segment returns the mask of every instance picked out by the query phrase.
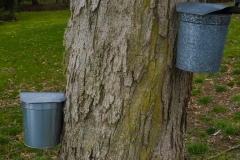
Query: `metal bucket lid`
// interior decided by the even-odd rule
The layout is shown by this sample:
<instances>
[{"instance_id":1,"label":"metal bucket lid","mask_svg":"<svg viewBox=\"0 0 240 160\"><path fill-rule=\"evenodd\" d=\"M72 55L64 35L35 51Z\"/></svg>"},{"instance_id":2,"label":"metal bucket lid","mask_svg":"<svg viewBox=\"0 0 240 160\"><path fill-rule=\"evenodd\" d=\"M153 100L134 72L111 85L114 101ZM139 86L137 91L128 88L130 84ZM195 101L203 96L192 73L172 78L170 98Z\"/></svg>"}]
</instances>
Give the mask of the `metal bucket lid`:
<instances>
[{"instance_id":1,"label":"metal bucket lid","mask_svg":"<svg viewBox=\"0 0 240 160\"><path fill-rule=\"evenodd\" d=\"M233 14L231 13L239 14L240 12L240 8L235 6L228 6L217 4L206 3L192 2L179 2L181 3L177 3L176 8L177 11L179 12L193 14L199 15L216 14Z\"/></svg>"},{"instance_id":2,"label":"metal bucket lid","mask_svg":"<svg viewBox=\"0 0 240 160\"><path fill-rule=\"evenodd\" d=\"M62 102L66 100L66 98L63 92L20 92L20 99L22 102L29 103L41 103L58 102Z\"/></svg>"}]
</instances>

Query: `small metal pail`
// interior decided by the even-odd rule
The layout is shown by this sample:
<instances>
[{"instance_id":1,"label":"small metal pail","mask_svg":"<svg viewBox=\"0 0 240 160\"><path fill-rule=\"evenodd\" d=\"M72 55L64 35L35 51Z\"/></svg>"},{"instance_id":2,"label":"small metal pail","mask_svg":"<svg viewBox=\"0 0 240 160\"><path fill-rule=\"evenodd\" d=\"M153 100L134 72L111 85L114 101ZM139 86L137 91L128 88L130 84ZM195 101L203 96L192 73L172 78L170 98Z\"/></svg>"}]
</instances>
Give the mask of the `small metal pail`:
<instances>
[{"instance_id":1,"label":"small metal pail","mask_svg":"<svg viewBox=\"0 0 240 160\"><path fill-rule=\"evenodd\" d=\"M177 44L177 48L176 67L180 69L192 72L204 73L208 73L217 72L219 69L226 39L228 27L230 20L231 14L240 11L234 7L230 7L222 5L214 4L201 3L187 2L182 2L177 4L177 8L176 8L179 13L179 23Z\"/></svg>"},{"instance_id":2,"label":"small metal pail","mask_svg":"<svg viewBox=\"0 0 240 160\"><path fill-rule=\"evenodd\" d=\"M24 134L24 144L29 147L34 148L50 148L55 146L60 143L60 137L62 129L63 115L63 107L65 99L64 93L58 92L21 92L20 97L22 105L23 112Z\"/></svg>"}]
</instances>

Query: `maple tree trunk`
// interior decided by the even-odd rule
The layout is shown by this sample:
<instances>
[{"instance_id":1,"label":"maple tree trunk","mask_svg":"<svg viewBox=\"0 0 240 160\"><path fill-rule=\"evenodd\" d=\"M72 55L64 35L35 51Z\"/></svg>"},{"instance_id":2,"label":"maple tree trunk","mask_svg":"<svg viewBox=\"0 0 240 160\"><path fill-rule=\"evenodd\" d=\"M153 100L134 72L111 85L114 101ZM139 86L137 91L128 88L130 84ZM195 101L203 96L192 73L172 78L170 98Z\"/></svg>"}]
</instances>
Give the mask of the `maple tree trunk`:
<instances>
[{"instance_id":1,"label":"maple tree trunk","mask_svg":"<svg viewBox=\"0 0 240 160\"><path fill-rule=\"evenodd\" d=\"M192 74L175 68L175 59L177 28L177 14L174 9L178 0L90 0L72 0L70 4L72 14L65 33L65 41L66 51L64 61L67 79L66 92L67 101L64 111L64 125L61 146L61 158L72 160L76 159L123 160L153 159L160 160L175 160L184 158L184 136L186 128L186 111L192 80Z\"/></svg>"}]
</instances>

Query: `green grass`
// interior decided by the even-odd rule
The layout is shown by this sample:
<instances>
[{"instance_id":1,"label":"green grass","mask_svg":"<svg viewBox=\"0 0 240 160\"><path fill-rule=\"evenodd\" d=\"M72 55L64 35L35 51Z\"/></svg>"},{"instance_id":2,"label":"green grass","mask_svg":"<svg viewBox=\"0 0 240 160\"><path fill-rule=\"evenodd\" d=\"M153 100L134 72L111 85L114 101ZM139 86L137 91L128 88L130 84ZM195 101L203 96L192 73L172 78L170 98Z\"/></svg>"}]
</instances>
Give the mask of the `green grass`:
<instances>
[{"instance_id":1,"label":"green grass","mask_svg":"<svg viewBox=\"0 0 240 160\"><path fill-rule=\"evenodd\" d=\"M200 116L199 119L199 121L204 122L204 123L212 121L212 118L205 116Z\"/></svg>"},{"instance_id":2,"label":"green grass","mask_svg":"<svg viewBox=\"0 0 240 160\"><path fill-rule=\"evenodd\" d=\"M195 82L193 83L203 83L203 78L201 77L194 77L193 81Z\"/></svg>"},{"instance_id":3,"label":"green grass","mask_svg":"<svg viewBox=\"0 0 240 160\"><path fill-rule=\"evenodd\" d=\"M237 77L234 79L237 85L240 85L240 77Z\"/></svg>"},{"instance_id":4,"label":"green grass","mask_svg":"<svg viewBox=\"0 0 240 160\"><path fill-rule=\"evenodd\" d=\"M35 90L51 90L53 89L62 90L63 88L64 77L62 73L62 56L64 48L62 44L64 28L66 27L66 20L69 15L69 11L60 11L58 12L21 13L18 17L18 21L4 24L0 26L1 47L0 48L1 53L0 58L0 97L9 98L16 98L19 90L26 91L30 89Z\"/></svg>"},{"instance_id":5,"label":"green grass","mask_svg":"<svg viewBox=\"0 0 240 160\"><path fill-rule=\"evenodd\" d=\"M206 129L205 132L209 135L213 134L218 130L214 127L210 127Z\"/></svg>"},{"instance_id":6,"label":"green grass","mask_svg":"<svg viewBox=\"0 0 240 160\"><path fill-rule=\"evenodd\" d=\"M207 78L217 78L221 77L221 73L220 72L217 72L213 73L207 74Z\"/></svg>"},{"instance_id":7,"label":"green grass","mask_svg":"<svg viewBox=\"0 0 240 160\"><path fill-rule=\"evenodd\" d=\"M227 72L227 67L228 66L222 65L220 67L220 72L222 73Z\"/></svg>"},{"instance_id":8,"label":"green grass","mask_svg":"<svg viewBox=\"0 0 240 160\"><path fill-rule=\"evenodd\" d=\"M240 69L236 69L232 71L231 74L234 75L240 75Z\"/></svg>"},{"instance_id":9,"label":"green grass","mask_svg":"<svg viewBox=\"0 0 240 160\"><path fill-rule=\"evenodd\" d=\"M232 81L228 82L227 81L227 86L232 87L233 87L235 83Z\"/></svg>"},{"instance_id":10,"label":"green grass","mask_svg":"<svg viewBox=\"0 0 240 160\"><path fill-rule=\"evenodd\" d=\"M238 135L240 132L240 128L238 126L232 125L228 125L224 128L223 129L223 135L225 136L229 136Z\"/></svg>"},{"instance_id":11,"label":"green grass","mask_svg":"<svg viewBox=\"0 0 240 160\"><path fill-rule=\"evenodd\" d=\"M213 101L211 100L213 100L211 96L204 96L197 99L197 104L200 105L206 105L211 102Z\"/></svg>"},{"instance_id":12,"label":"green grass","mask_svg":"<svg viewBox=\"0 0 240 160\"><path fill-rule=\"evenodd\" d=\"M225 106L219 105L221 106L214 106L211 110L212 113L223 113L227 111L227 107Z\"/></svg>"},{"instance_id":13,"label":"green grass","mask_svg":"<svg viewBox=\"0 0 240 160\"><path fill-rule=\"evenodd\" d=\"M218 92L225 92L226 90L226 86L216 85L215 87L215 91Z\"/></svg>"},{"instance_id":14,"label":"green grass","mask_svg":"<svg viewBox=\"0 0 240 160\"><path fill-rule=\"evenodd\" d=\"M195 96L201 93L201 90L200 89L196 89L191 91L191 96Z\"/></svg>"},{"instance_id":15,"label":"green grass","mask_svg":"<svg viewBox=\"0 0 240 160\"><path fill-rule=\"evenodd\" d=\"M238 126L231 124L232 123L226 120L220 120L216 122L214 126L218 129L221 129L222 135L225 136L230 136L239 134L240 130L239 126Z\"/></svg>"},{"instance_id":16,"label":"green grass","mask_svg":"<svg viewBox=\"0 0 240 160\"><path fill-rule=\"evenodd\" d=\"M233 101L239 105L240 105L240 94L238 94L233 96L232 97L232 101Z\"/></svg>"},{"instance_id":17,"label":"green grass","mask_svg":"<svg viewBox=\"0 0 240 160\"><path fill-rule=\"evenodd\" d=\"M207 135L204 131L199 131L198 135L199 133L199 136L200 139L204 139L208 136Z\"/></svg>"},{"instance_id":18,"label":"green grass","mask_svg":"<svg viewBox=\"0 0 240 160\"><path fill-rule=\"evenodd\" d=\"M187 144L187 153L191 155L197 155L205 153L209 150L209 147L207 143L201 142L194 142Z\"/></svg>"},{"instance_id":19,"label":"green grass","mask_svg":"<svg viewBox=\"0 0 240 160\"><path fill-rule=\"evenodd\" d=\"M240 111L236 111L238 112L235 112L232 118L235 122L240 122Z\"/></svg>"},{"instance_id":20,"label":"green grass","mask_svg":"<svg viewBox=\"0 0 240 160\"><path fill-rule=\"evenodd\" d=\"M235 45L239 43L239 40L236 35L238 35L240 31L239 20L240 22L238 15L233 15L231 21L230 26L229 24L228 36L226 42L226 46L224 52L224 58L229 59L230 59L234 58L239 57L240 46L239 45Z\"/></svg>"},{"instance_id":21,"label":"green grass","mask_svg":"<svg viewBox=\"0 0 240 160\"><path fill-rule=\"evenodd\" d=\"M63 90L64 75L62 73L62 56L64 49L63 44L63 35L69 13L68 11L59 11L57 12L41 12L21 13L18 17L18 21L9 23L5 23L1 25L0 34L1 47L0 48L1 55L0 60L0 97L7 98L16 98L18 94L18 91L29 91L29 89L40 91L45 90L47 91L52 89Z\"/></svg>"},{"instance_id":22,"label":"green grass","mask_svg":"<svg viewBox=\"0 0 240 160\"><path fill-rule=\"evenodd\" d=\"M59 147L41 150L28 148L23 143L23 130L22 111L19 101L19 91L63 91L65 86L65 77L62 70L62 61L64 49L63 44L63 39L64 31L67 25L67 21L70 16L70 11L55 11L51 12L24 12L20 14L17 14L17 21L4 23L0 25L0 76L0 116L0 159L53 159L50 157L58 157Z\"/></svg>"},{"instance_id":23,"label":"green grass","mask_svg":"<svg viewBox=\"0 0 240 160\"><path fill-rule=\"evenodd\" d=\"M222 129L228 126L229 124L230 123L226 120L221 120L223 119L220 120L214 123L216 124L214 126L219 129Z\"/></svg>"}]
</instances>

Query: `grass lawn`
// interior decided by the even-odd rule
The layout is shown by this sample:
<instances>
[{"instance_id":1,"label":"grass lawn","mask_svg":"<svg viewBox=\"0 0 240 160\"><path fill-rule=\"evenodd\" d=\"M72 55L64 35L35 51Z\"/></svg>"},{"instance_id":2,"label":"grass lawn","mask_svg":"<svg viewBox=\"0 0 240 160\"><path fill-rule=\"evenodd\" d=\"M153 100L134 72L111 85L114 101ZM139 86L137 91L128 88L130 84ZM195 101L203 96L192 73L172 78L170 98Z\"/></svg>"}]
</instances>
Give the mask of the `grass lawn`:
<instances>
[{"instance_id":1,"label":"grass lawn","mask_svg":"<svg viewBox=\"0 0 240 160\"><path fill-rule=\"evenodd\" d=\"M62 67L62 61L64 49L63 44L63 37L64 31L67 25L67 21L70 16L70 11L55 11L53 12L24 12L20 14L17 14L17 21L13 22L5 23L0 24L0 116L0 160L13 159L57 159L59 147L41 150L25 147L23 143L23 131L22 112L19 100L19 91L63 91L65 87L65 80Z\"/></svg>"}]
</instances>

